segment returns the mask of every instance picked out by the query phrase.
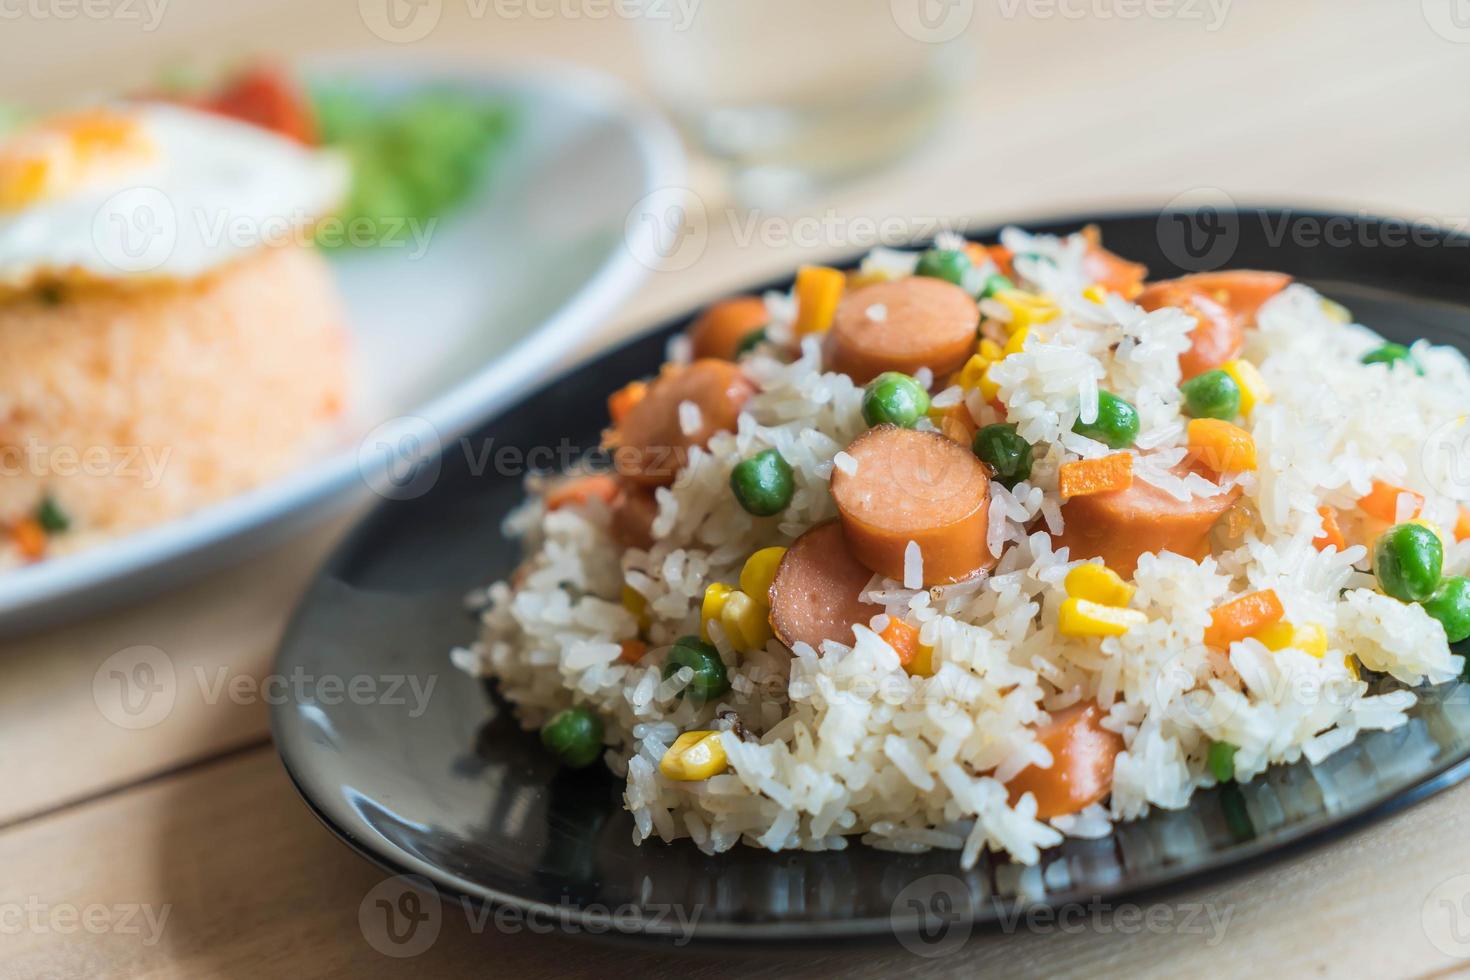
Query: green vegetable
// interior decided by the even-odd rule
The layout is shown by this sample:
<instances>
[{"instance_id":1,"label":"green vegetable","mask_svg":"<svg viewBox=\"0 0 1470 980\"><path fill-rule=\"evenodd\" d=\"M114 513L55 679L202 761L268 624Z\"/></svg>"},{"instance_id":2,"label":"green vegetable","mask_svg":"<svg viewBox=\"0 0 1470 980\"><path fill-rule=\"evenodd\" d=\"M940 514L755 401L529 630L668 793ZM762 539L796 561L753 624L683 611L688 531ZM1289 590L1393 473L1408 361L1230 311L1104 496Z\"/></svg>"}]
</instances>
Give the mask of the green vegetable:
<instances>
[{"instance_id":1,"label":"green vegetable","mask_svg":"<svg viewBox=\"0 0 1470 980\"><path fill-rule=\"evenodd\" d=\"M1229 743L1216 741L1211 743L1208 751L1207 760L1208 767L1217 782L1224 783L1234 779L1234 756L1238 750L1237 746Z\"/></svg>"},{"instance_id":2,"label":"green vegetable","mask_svg":"<svg viewBox=\"0 0 1470 980\"><path fill-rule=\"evenodd\" d=\"M1422 601L1431 598L1440 582L1443 558L1443 547L1438 536L1430 529L1420 524L1407 523L1394 526L1380 536L1374 548L1374 571L1383 593L1405 602Z\"/></svg>"},{"instance_id":3,"label":"green vegetable","mask_svg":"<svg viewBox=\"0 0 1470 980\"><path fill-rule=\"evenodd\" d=\"M1449 642L1458 643L1470 637L1470 579L1457 576L1444 579L1431 597L1422 603L1424 610L1443 625Z\"/></svg>"},{"instance_id":4,"label":"green vegetable","mask_svg":"<svg viewBox=\"0 0 1470 980\"><path fill-rule=\"evenodd\" d=\"M557 713L542 728L540 734L543 745L565 765L572 768L582 768L594 762L602 754L603 724L597 715L584 707L573 707Z\"/></svg>"},{"instance_id":5,"label":"green vegetable","mask_svg":"<svg viewBox=\"0 0 1470 980\"><path fill-rule=\"evenodd\" d=\"M897 372L884 372L870 381L866 387L862 403L862 413L869 427L887 423L910 429L929 411L930 401L927 391L917 380L908 375Z\"/></svg>"},{"instance_id":6,"label":"green vegetable","mask_svg":"<svg viewBox=\"0 0 1470 980\"><path fill-rule=\"evenodd\" d=\"M681 667L689 667L695 675L685 690L687 694L702 701L708 701L723 695L731 688L725 667L715 647L695 636L687 636L679 639L669 653L662 672L665 679L672 677Z\"/></svg>"},{"instance_id":7,"label":"green vegetable","mask_svg":"<svg viewBox=\"0 0 1470 980\"><path fill-rule=\"evenodd\" d=\"M1079 419L1073 427L1074 432L1101 442L1116 450L1130 447L1138 435L1140 424L1138 412L1132 404L1106 391L1098 391L1098 411L1096 421L1086 425Z\"/></svg>"},{"instance_id":8,"label":"green vegetable","mask_svg":"<svg viewBox=\"0 0 1470 980\"><path fill-rule=\"evenodd\" d=\"M980 299L991 298L998 292L1016 289L1015 285L1006 275L999 273L992 273L986 279L979 295Z\"/></svg>"},{"instance_id":9,"label":"green vegetable","mask_svg":"<svg viewBox=\"0 0 1470 980\"><path fill-rule=\"evenodd\" d=\"M754 516L767 517L782 512L790 502L794 491L794 479L791 467L775 449L768 449L737 464L731 472L730 483L731 489L742 508Z\"/></svg>"},{"instance_id":10,"label":"green vegetable","mask_svg":"<svg viewBox=\"0 0 1470 980\"><path fill-rule=\"evenodd\" d=\"M43 498L37 510L36 519L43 529L52 534L68 531L70 525L69 518L52 497L48 496Z\"/></svg>"},{"instance_id":11,"label":"green vegetable","mask_svg":"<svg viewBox=\"0 0 1470 980\"><path fill-rule=\"evenodd\" d=\"M921 253L915 271L916 276L936 278L958 285L963 286L965 278L974 265L966 252L955 249L932 249Z\"/></svg>"},{"instance_id":12,"label":"green vegetable","mask_svg":"<svg viewBox=\"0 0 1470 980\"><path fill-rule=\"evenodd\" d=\"M758 328L741 339L735 350L735 355L737 359L752 351L766 340L766 328Z\"/></svg>"},{"instance_id":13,"label":"green vegetable","mask_svg":"<svg viewBox=\"0 0 1470 980\"><path fill-rule=\"evenodd\" d=\"M974 454L992 469L995 479L1009 490L1030 476L1032 465L1032 446L1018 435L1016 425L1007 423L996 423L984 427L977 432L972 444Z\"/></svg>"},{"instance_id":14,"label":"green vegetable","mask_svg":"<svg viewBox=\"0 0 1470 980\"><path fill-rule=\"evenodd\" d=\"M1363 355L1360 361L1364 364L1384 364L1391 367L1401 362L1407 363L1419 375L1423 376L1423 371L1409 348L1401 344L1389 342Z\"/></svg>"},{"instance_id":15,"label":"green vegetable","mask_svg":"<svg viewBox=\"0 0 1470 980\"><path fill-rule=\"evenodd\" d=\"M1211 418L1229 421L1234 419L1239 412L1241 397L1241 391L1236 381L1224 371L1217 369L1205 372L1180 384L1180 390L1185 400L1185 410L1192 416L1198 418Z\"/></svg>"}]
</instances>

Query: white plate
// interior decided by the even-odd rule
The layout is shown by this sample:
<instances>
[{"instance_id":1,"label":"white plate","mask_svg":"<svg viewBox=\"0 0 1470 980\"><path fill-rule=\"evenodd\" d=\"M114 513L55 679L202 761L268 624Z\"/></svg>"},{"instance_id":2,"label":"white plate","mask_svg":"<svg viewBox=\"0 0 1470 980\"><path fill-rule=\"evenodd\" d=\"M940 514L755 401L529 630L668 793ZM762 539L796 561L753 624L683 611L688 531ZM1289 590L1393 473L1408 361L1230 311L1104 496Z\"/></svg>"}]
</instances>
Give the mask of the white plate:
<instances>
[{"instance_id":1,"label":"white plate","mask_svg":"<svg viewBox=\"0 0 1470 980\"><path fill-rule=\"evenodd\" d=\"M312 80L335 81L387 95L431 84L503 98L515 111L516 127L481 196L438 224L422 256L411 257L411 249L384 249L332 256L349 312L356 353L353 418L329 450L284 478L184 518L78 553L0 575L0 631L10 633L81 615L144 594L263 549L373 489L388 495L413 493L413 465L441 441L458 437L567 361L572 351L642 280L647 271L624 246L624 230L648 207L648 196L682 183L684 162L678 140L665 122L609 79L564 66L501 72L353 58L313 62L307 73Z\"/></svg>"}]
</instances>

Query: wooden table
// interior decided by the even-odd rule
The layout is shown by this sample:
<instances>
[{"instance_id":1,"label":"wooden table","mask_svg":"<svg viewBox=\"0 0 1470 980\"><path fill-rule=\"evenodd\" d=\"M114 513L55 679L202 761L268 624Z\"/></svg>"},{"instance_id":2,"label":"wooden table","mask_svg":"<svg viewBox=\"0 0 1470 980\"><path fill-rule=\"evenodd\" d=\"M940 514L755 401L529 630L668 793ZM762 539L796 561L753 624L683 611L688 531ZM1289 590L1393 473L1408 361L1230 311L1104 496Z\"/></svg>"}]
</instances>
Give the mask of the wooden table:
<instances>
[{"instance_id":1,"label":"wooden table","mask_svg":"<svg viewBox=\"0 0 1470 980\"><path fill-rule=\"evenodd\" d=\"M1449 792L1385 824L1229 882L1168 897L1171 909L1199 903L1230 919L1223 936L1177 927L1139 931L1115 915L1080 930L1037 930L987 936L942 959L923 961L896 947L798 956L680 955L473 928L450 906L435 945L412 961L381 956L358 929L358 905L383 876L337 843L300 804L273 754L260 698L206 696L220 681L262 679L292 600L337 535L342 524L155 601L4 645L0 663L0 976L127 974L189 976L254 974L368 976L402 971L547 976L879 975L926 968L939 973L1227 973L1429 975L1466 965L1444 936L1450 924L1470 936L1470 902L1448 907L1470 865L1470 787ZM1062 15L1143 7L1077 0L1060 5L1016 2L978 4L971 34L980 69L955 121L925 153L880 176L841 189L805 211L843 229L860 217L1010 217L1127 203L1159 203L1197 187L1221 188L1238 200L1323 204L1460 221L1470 212L1466 181L1470 45L1438 11L1448 3L1236 2L1215 31L1203 3L1162 3L1153 19ZM288 57L324 49L376 49L388 56L450 54L496 63L532 54L580 60L641 84L628 23L585 16L497 18L494 4L444 0L440 25L416 45L379 42L348 0L163 3L156 25L142 0L85 8L61 0L0 7L0 84L6 98L60 101L81 92L147 81L160 61L190 55L205 63L262 48ZM819 255L852 250L839 229L813 251L777 241L751 241L711 191L707 251L687 272L655 275L599 339L622 335L657 316ZM93 674L112 653L138 644L160 648L192 679L163 723L133 732L110 723L93 700ZM779 232L790 216L760 215ZM594 9L568 0L561 10Z\"/></svg>"}]
</instances>

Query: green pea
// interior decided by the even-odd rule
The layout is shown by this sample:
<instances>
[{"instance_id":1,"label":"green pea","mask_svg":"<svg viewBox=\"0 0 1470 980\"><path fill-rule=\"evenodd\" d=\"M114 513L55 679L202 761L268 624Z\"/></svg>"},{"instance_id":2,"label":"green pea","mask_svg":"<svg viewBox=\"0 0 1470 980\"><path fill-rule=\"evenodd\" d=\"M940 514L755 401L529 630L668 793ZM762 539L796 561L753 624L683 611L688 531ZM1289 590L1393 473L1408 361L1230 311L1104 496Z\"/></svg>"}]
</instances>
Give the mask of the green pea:
<instances>
[{"instance_id":1,"label":"green pea","mask_svg":"<svg viewBox=\"0 0 1470 980\"><path fill-rule=\"evenodd\" d=\"M794 491L794 479L791 467L775 449L767 449L737 464L731 472L730 483L732 491L743 509L754 516L767 517L782 512L791 501Z\"/></svg>"},{"instance_id":2,"label":"green pea","mask_svg":"<svg viewBox=\"0 0 1470 980\"><path fill-rule=\"evenodd\" d=\"M862 413L869 427L887 423L910 429L929 411L930 401L928 393L918 381L909 375L897 372L883 372L867 384L862 402Z\"/></svg>"},{"instance_id":3,"label":"green pea","mask_svg":"<svg viewBox=\"0 0 1470 980\"><path fill-rule=\"evenodd\" d=\"M70 526L70 519L51 496L45 496L41 502L36 513L36 519L43 529L50 533L55 534L67 531Z\"/></svg>"},{"instance_id":4,"label":"green pea","mask_svg":"<svg viewBox=\"0 0 1470 980\"><path fill-rule=\"evenodd\" d=\"M1210 744L1207 757L1207 764L1210 771L1218 783L1224 783L1234 779L1234 756L1238 750L1237 746L1229 743L1216 741Z\"/></svg>"},{"instance_id":5,"label":"green pea","mask_svg":"<svg viewBox=\"0 0 1470 980\"><path fill-rule=\"evenodd\" d=\"M1015 285L1006 275L999 273L992 273L986 279L979 295L980 299L991 298L999 292L1016 289Z\"/></svg>"},{"instance_id":6,"label":"green pea","mask_svg":"<svg viewBox=\"0 0 1470 980\"><path fill-rule=\"evenodd\" d=\"M687 636L679 639L669 653L663 669L663 677L668 680L682 667L689 667L695 675L685 690L687 694L702 701L708 701L723 695L731 688L725 667L715 647L696 636Z\"/></svg>"},{"instance_id":7,"label":"green pea","mask_svg":"<svg viewBox=\"0 0 1470 980\"><path fill-rule=\"evenodd\" d=\"M1392 527L1378 538L1374 551L1374 571L1383 593L1405 602L1422 601L1431 598L1439 584L1443 559L1443 547L1438 536L1431 529L1419 524L1405 523Z\"/></svg>"},{"instance_id":8,"label":"green pea","mask_svg":"<svg viewBox=\"0 0 1470 980\"><path fill-rule=\"evenodd\" d=\"M1182 383L1179 389L1184 396L1186 412L1196 418L1209 418L1232 421L1239 413L1241 394L1239 386L1235 380L1225 372L1217 369L1205 372Z\"/></svg>"},{"instance_id":9,"label":"green pea","mask_svg":"<svg viewBox=\"0 0 1470 980\"><path fill-rule=\"evenodd\" d=\"M1107 391L1098 391L1098 411L1096 420L1088 425L1079 420L1073 427L1074 432L1103 443L1115 450L1124 449L1132 446L1140 429L1140 420L1136 408L1129 402Z\"/></svg>"},{"instance_id":10,"label":"green pea","mask_svg":"<svg viewBox=\"0 0 1470 980\"><path fill-rule=\"evenodd\" d=\"M737 359L752 351L767 339L765 328L758 328L744 336L735 348L735 355Z\"/></svg>"},{"instance_id":11,"label":"green pea","mask_svg":"<svg viewBox=\"0 0 1470 980\"><path fill-rule=\"evenodd\" d=\"M1405 363L1409 366L1419 375L1423 376L1423 370L1408 347L1397 343L1388 342L1360 357L1363 364L1385 364L1391 368L1398 363Z\"/></svg>"},{"instance_id":12,"label":"green pea","mask_svg":"<svg viewBox=\"0 0 1470 980\"><path fill-rule=\"evenodd\" d=\"M997 482L1009 489L1030 476L1032 465L1032 446L1018 435L1016 425L1007 423L996 423L984 427L977 432L972 444L973 453L991 468Z\"/></svg>"},{"instance_id":13,"label":"green pea","mask_svg":"<svg viewBox=\"0 0 1470 980\"><path fill-rule=\"evenodd\" d=\"M916 276L936 278L958 285L962 285L973 264L968 254L962 250L952 249L932 249L921 253L915 271Z\"/></svg>"},{"instance_id":14,"label":"green pea","mask_svg":"<svg viewBox=\"0 0 1470 980\"><path fill-rule=\"evenodd\" d=\"M541 729L540 736L543 745L565 765L571 768L583 768L599 758L603 750L603 723L597 715L584 707L573 707L562 711L553 716Z\"/></svg>"},{"instance_id":15,"label":"green pea","mask_svg":"<svg viewBox=\"0 0 1470 980\"><path fill-rule=\"evenodd\" d=\"M1431 597L1422 603L1426 612L1443 625L1449 642L1458 643L1470 637L1470 579L1456 576L1444 579Z\"/></svg>"}]
</instances>

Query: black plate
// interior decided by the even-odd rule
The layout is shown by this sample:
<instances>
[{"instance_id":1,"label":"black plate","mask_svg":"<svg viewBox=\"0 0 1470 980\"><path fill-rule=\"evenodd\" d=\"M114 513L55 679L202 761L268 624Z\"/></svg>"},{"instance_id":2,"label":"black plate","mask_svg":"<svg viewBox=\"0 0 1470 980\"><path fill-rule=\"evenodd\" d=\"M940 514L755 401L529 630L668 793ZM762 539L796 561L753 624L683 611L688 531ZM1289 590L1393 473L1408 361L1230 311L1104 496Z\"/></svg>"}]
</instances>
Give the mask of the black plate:
<instances>
[{"instance_id":1,"label":"black plate","mask_svg":"<svg viewBox=\"0 0 1470 980\"><path fill-rule=\"evenodd\" d=\"M293 695L272 712L276 744L292 778L315 813L347 844L390 870L422 877L444 892L547 916L579 930L731 941L897 936L908 944L963 939L974 924L1005 924L1036 892L1018 898L1016 867L986 856L974 870L960 871L955 851L903 856L854 843L843 852L774 854L745 847L711 858L687 842L633 845L631 818L620 808L620 783L604 772L561 773L482 685L449 666L448 650L472 640L476 629L461 604L467 590L508 574L519 552L500 535L501 519L523 496L514 455L547 445L560 452L595 447L611 388L656 369L667 337L686 322L681 317L559 379L403 480L337 551L304 598L275 664ZM1044 856L1045 904L1059 905L1113 900L1241 866L1307 842L1321 842L1458 782L1470 772L1470 697L1453 684L1425 695L1405 728L1366 735L1320 765L1279 766L1251 783L1196 793L1189 808L1126 824L1102 841L1070 840ZM1031 224L1035 230L1064 232L1096 220L1112 250L1147 263L1156 277L1221 265L1285 270L1309 282L1393 339L1426 338L1467 348L1470 298L1467 239L1435 230L1367 217L1265 209L1218 213L1114 215ZM425 711L409 682L428 692Z\"/></svg>"}]
</instances>

